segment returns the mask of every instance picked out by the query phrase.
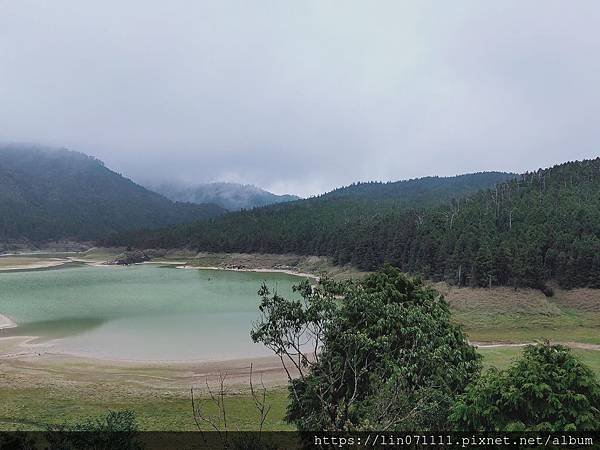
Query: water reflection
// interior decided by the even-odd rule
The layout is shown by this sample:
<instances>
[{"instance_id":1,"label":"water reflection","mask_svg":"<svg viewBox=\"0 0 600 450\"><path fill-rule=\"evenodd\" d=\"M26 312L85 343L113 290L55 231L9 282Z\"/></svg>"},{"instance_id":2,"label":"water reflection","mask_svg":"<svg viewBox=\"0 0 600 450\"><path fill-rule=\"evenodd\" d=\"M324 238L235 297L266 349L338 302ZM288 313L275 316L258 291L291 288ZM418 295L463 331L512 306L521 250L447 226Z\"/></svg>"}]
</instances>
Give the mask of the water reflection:
<instances>
[{"instance_id":1,"label":"water reflection","mask_svg":"<svg viewBox=\"0 0 600 450\"><path fill-rule=\"evenodd\" d=\"M36 336L35 342L42 342L76 336L85 332L89 332L99 327L107 321L106 319L94 318L70 318L63 319L40 321L25 323L16 327L0 330L0 337L29 336Z\"/></svg>"}]
</instances>

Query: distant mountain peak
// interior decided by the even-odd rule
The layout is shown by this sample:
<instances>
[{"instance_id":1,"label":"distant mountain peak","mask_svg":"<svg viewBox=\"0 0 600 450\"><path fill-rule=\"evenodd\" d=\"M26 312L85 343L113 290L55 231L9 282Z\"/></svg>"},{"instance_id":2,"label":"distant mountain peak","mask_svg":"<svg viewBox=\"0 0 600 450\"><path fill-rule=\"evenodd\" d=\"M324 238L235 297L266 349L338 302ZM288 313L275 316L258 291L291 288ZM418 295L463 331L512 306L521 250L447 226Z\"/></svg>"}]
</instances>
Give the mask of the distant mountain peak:
<instances>
[{"instance_id":1,"label":"distant mountain peak","mask_svg":"<svg viewBox=\"0 0 600 450\"><path fill-rule=\"evenodd\" d=\"M199 204L206 203L212 203L231 211L235 211L243 209L250 209L267 205L298 200L300 197L293 195L277 195L251 184L244 184L229 182L213 182L209 183L199 183L193 186L175 183L166 183L150 186L151 189L174 201L180 201Z\"/></svg>"}]
</instances>

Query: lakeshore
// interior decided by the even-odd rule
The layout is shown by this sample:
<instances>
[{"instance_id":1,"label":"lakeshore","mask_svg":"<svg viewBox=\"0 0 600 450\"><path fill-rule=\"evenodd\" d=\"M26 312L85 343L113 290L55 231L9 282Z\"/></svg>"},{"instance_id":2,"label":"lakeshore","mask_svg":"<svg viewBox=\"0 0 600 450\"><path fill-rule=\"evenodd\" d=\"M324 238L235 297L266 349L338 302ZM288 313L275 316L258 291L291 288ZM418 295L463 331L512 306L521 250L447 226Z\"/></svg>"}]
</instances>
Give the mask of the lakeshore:
<instances>
[{"instance_id":1,"label":"lakeshore","mask_svg":"<svg viewBox=\"0 0 600 450\"><path fill-rule=\"evenodd\" d=\"M163 263L118 267L84 260L79 266L42 270L8 271L0 274L4 283L4 303L36 280L51 280L65 287L53 293L51 286L43 283L35 288L45 293L37 302L72 298L71 304L61 314L73 314L66 322L78 324L57 336L46 326L35 326L25 320L22 324L4 312L0 317L0 395L4 399L0 408L0 430L27 429L43 429L46 424L123 407L133 408L140 414L144 430L193 430L195 426L189 413L189 391L193 388L202 403L209 397L208 389L218 389L223 376L229 402L235 402L235 410L252 417L253 411L249 387L251 371L255 385L264 385L274 403L273 420L268 422L270 429L291 429L281 420L287 403L285 391L288 376L279 358L257 344L249 344L249 330L258 299L255 294L261 279L270 279L282 288L292 284L297 278L284 273L258 274L253 272L172 270L176 266ZM157 310L157 319L130 317L127 309L124 318L114 322L128 333L117 333L116 340L127 339L129 334L149 329L162 337L153 344L140 334L140 348L156 348L162 341L169 344L158 353L129 359L125 356L136 354L134 345L129 353L123 353L123 345L106 343L105 337L113 335L115 327L110 328L112 311L128 302L118 296L111 302L106 303L106 291L114 295L118 289L107 287L105 279L117 276L115 282L135 304L133 309L141 310L140 297L154 304L153 295L168 299L175 286L185 289L175 295L182 310L170 320ZM208 318L198 329L200 335L212 336L212 339L192 338L191 325L203 323L201 316L195 318L190 312L198 297L194 292L214 292L221 278L228 288L217 305L218 311L207 310ZM78 298L104 298L103 305L78 307ZM242 293L251 301L246 306L230 301ZM99 314L99 322L82 320L82 313ZM81 278L86 290L72 292L73 282ZM174 284L161 288L161 276L175 279ZM202 349L204 341L211 352L189 352L190 347ZM188 333L176 338L175 333L184 328L181 323L187 324ZM143 293L140 288L153 279L155 284ZM95 352L105 345L109 345L100 355ZM242 306L242 316L236 316L235 311ZM91 274L100 277L95 281L87 279ZM92 351L78 352L79 345ZM53 316L59 313L47 310L51 320ZM294 368L287 367L291 374L295 376ZM52 319L49 324L62 323ZM206 329L212 323L216 329ZM36 329L42 333L28 333ZM196 359L195 354L205 355Z\"/></svg>"},{"instance_id":2,"label":"lakeshore","mask_svg":"<svg viewBox=\"0 0 600 450\"><path fill-rule=\"evenodd\" d=\"M200 253L182 250L168 251L159 257L135 264L150 264L172 266L179 268L190 269L221 270L264 273L281 273L290 275L317 279L323 271L335 276L339 279L360 276L364 273L350 267L336 267L325 257L289 255L257 254L232 254L200 252ZM11 271L56 268L66 265L76 263L94 266L102 266L119 265L110 262L125 250L121 248L94 248L84 252L53 253L41 252L14 253L0 254L0 273Z\"/></svg>"},{"instance_id":3,"label":"lakeshore","mask_svg":"<svg viewBox=\"0 0 600 450\"><path fill-rule=\"evenodd\" d=\"M6 400L0 411L0 429L38 429L46 423L103 412L107 409L131 407L138 412L142 428L148 430L191 430L195 427L190 413L189 392L193 387L202 399L210 398L208 389L217 389L223 375L228 397L235 411L240 411L241 429L252 429L254 422L249 383L251 365L255 383L264 383L273 406L273 416L269 418L269 430L290 429L283 420L287 399L287 374L276 356L263 353L244 358L244 352L232 352L229 357L219 357L218 350L207 358L181 357L129 358L107 352L100 354L81 352L64 346L64 337L42 340L36 334L22 333L15 317L3 311L0 323L0 378L0 395ZM487 289L458 288L442 284L434 284L448 301L456 320L464 326L473 344L478 346L486 366L505 367L520 354L525 345L546 338L572 347L575 353L600 374L599 328L600 291L589 289L566 291L558 290L552 299L535 290L503 288ZM317 277L314 273L299 271L308 263L286 267L292 258L273 258L267 267L260 267L258 263L271 257L263 255L243 255L235 259L219 255L206 255L196 258L174 254L170 257L126 267L117 267L104 264L107 259L93 253L85 255L68 255L69 267L5 272L0 275L46 277L56 280L65 275L84 274L86 269L97 270L102 279L112 274L127 277L118 284L138 296L143 294L137 289L162 274L175 279L175 285L181 284L181 276L199 278L209 291L215 288L214 276L254 277L252 284L244 288L252 296L263 274L273 274L277 277ZM234 335L215 328L210 342L235 341ZM104 325L84 322L75 332L97 333ZM151 276L132 286L130 276L152 270ZM171 331L181 328L179 319L185 323L187 312L172 323ZM83 280L88 288L84 295L93 295L95 283ZM236 325L247 339L248 321ZM181 341L172 350L193 346L193 342ZM170 322L157 320L154 325L159 332ZM29 405L27 412L19 408L24 401ZM167 298L171 290L157 292ZM248 307L254 311L257 304L253 302ZM186 295L176 294L177 299L185 299ZM107 290L105 286L99 291L103 296ZM177 266L187 269L174 271ZM82 298L83 292L73 298Z\"/></svg>"}]
</instances>

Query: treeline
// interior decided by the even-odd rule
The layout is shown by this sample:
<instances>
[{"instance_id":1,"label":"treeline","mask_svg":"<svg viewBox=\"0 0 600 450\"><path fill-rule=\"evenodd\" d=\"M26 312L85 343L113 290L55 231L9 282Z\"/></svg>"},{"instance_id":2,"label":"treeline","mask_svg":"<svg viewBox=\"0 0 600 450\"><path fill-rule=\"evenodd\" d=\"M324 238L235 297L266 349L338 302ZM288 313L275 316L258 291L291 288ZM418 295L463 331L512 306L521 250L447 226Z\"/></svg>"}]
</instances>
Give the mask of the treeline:
<instances>
[{"instance_id":1,"label":"treeline","mask_svg":"<svg viewBox=\"0 0 600 450\"><path fill-rule=\"evenodd\" d=\"M353 264L362 269L371 270L387 262L409 272L459 285L480 286L501 285L543 287L548 280L555 280L563 287L600 287L600 159L558 165L549 169L524 174L467 197L457 197L441 205L425 208L407 207L405 201L392 199L379 200L357 196L327 196L306 201L231 214L205 222L142 233L123 234L107 240L103 244L133 245L141 248L186 246L206 251L314 254L332 256L336 264Z\"/></svg>"},{"instance_id":2,"label":"treeline","mask_svg":"<svg viewBox=\"0 0 600 450\"><path fill-rule=\"evenodd\" d=\"M373 200L394 200L398 206L425 208L439 205L444 202L471 194L485 188L491 187L499 183L515 178L517 174L501 172L479 172L449 177L442 177L434 176L391 182L363 182L355 183L349 186L336 189L320 197L329 199L338 198L347 198Z\"/></svg>"}]
</instances>

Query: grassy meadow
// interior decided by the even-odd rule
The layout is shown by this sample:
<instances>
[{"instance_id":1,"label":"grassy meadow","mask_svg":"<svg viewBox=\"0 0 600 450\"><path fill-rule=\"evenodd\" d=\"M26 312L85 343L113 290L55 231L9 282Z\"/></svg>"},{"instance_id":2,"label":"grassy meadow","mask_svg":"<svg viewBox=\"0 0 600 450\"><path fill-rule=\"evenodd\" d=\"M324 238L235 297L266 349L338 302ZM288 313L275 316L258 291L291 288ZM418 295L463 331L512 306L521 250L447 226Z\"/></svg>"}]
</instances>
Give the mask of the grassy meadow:
<instances>
[{"instance_id":1,"label":"grassy meadow","mask_svg":"<svg viewBox=\"0 0 600 450\"><path fill-rule=\"evenodd\" d=\"M30 430L43 429L48 424L57 424L79 420L84 417L103 415L107 410L132 409L136 412L138 422L142 430L170 430L184 431L197 429L193 419L189 389L173 390L166 392L152 389L146 390L134 387L124 387L117 385L104 386L88 383L29 387L25 385L18 386L4 386L0 379L0 430ZM247 387L231 388L226 398L225 403L230 429L250 430L255 429L258 422L258 414L252 397ZM272 408L265 423L265 430L289 430L294 428L283 420L287 403L287 390L283 387L274 387L268 389L267 402ZM519 347L500 347L479 349L484 358L484 367L506 368L523 350ZM600 376L600 351L576 349L573 351ZM216 406L205 392L199 401L208 415L215 416L219 414ZM205 424L204 428L208 430L209 426Z\"/></svg>"},{"instance_id":2,"label":"grassy meadow","mask_svg":"<svg viewBox=\"0 0 600 450\"><path fill-rule=\"evenodd\" d=\"M170 393L150 392L120 392L113 387L103 392L92 386L77 386L57 388L29 388L25 387L17 389L0 387L0 429L5 431L10 430L43 430L49 424L69 423L90 416L104 415L109 410L133 409L141 430L182 431L197 430L193 417L189 391L185 390ZM250 392L244 391L228 394L225 401L228 421L232 430L255 430L258 422L258 415ZM284 387L270 389L267 395L267 402L272 407L265 423L265 429L277 431L294 429L283 421L287 400L287 392ZM217 417L220 411L211 400L204 396L199 402L208 415ZM203 429L210 430L210 425L204 424Z\"/></svg>"}]
</instances>

